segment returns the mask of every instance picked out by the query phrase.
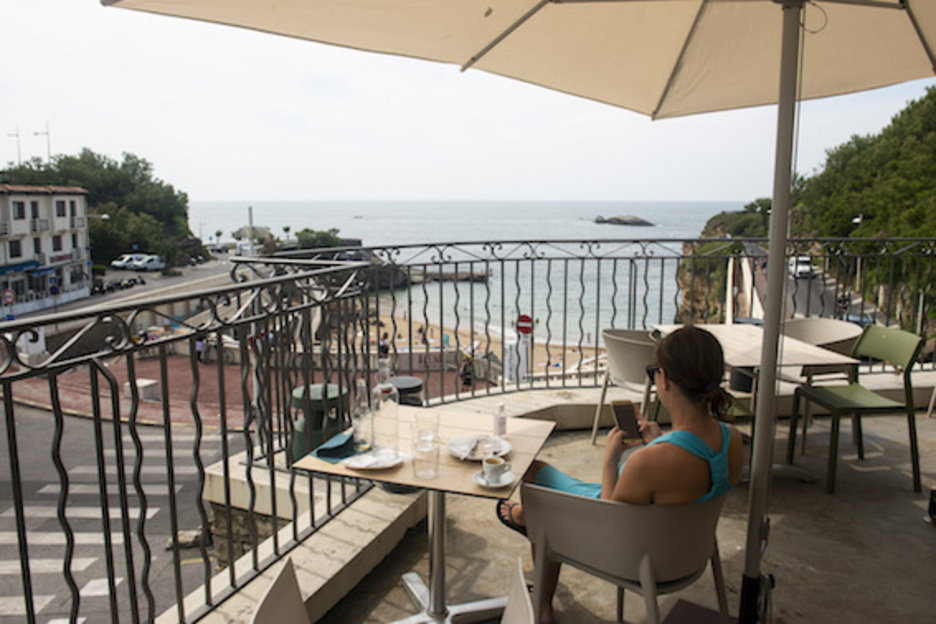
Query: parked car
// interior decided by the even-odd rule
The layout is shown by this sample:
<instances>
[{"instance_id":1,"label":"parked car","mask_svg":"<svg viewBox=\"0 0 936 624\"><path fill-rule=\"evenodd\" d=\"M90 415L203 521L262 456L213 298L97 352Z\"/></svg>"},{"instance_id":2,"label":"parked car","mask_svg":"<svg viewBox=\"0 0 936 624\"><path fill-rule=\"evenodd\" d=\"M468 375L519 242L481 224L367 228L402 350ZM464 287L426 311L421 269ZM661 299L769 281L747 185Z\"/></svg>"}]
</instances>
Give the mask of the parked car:
<instances>
[{"instance_id":1,"label":"parked car","mask_svg":"<svg viewBox=\"0 0 936 624\"><path fill-rule=\"evenodd\" d=\"M146 256L146 254L123 254L110 263L110 268L121 270L128 270L132 268L135 263L143 260Z\"/></svg>"},{"instance_id":2,"label":"parked car","mask_svg":"<svg viewBox=\"0 0 936 624\"><path fill-rule=\"evenodd\" d=\"M856 324L863 328L874 323L874 319L871 315L864 313L847 313L842 316L845 321Z\"/></svg>"},{"instance_id":3,"label":"parked car","mask_svg":"<svg viewBox=\"0 0 936 624\"><path fill-rule=\"evenodd\" d=\"M167 265L164 259L156 255L147 255L138 261L133 263L132 269L138 271L160 271L165 269Z\"/></svg>"},{"instance_id":4,"label":"parked car","mask_svg":"<svg viewBox=\"0 0 936 624\"><path fill-rule=\"evenodd\" d=\"M795 279L805 278L808 279L813 276L813 268L811 258L807 256L796 256L789 259L789 270Z\"/></svg>"}]
</instances>

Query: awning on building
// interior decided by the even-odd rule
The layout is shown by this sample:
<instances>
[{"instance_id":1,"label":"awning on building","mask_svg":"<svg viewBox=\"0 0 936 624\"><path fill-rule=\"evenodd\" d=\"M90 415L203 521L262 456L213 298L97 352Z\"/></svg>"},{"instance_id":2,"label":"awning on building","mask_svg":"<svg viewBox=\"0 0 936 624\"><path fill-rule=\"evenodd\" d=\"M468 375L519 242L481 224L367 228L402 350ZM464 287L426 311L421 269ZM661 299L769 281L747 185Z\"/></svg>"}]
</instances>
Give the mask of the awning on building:
<instances>
[{"instance_id":1,"label":"awning on building","mask_svg":"<svg viewBox=\"0 0 936 624\"><path fill-rule=\"evenodd\" d=\"M38 261L29 261L25 262L0 266L0 275L4 275L12 273L28 271L28 270L33 269L39 266Z\"/></svg>"}]
</instances>

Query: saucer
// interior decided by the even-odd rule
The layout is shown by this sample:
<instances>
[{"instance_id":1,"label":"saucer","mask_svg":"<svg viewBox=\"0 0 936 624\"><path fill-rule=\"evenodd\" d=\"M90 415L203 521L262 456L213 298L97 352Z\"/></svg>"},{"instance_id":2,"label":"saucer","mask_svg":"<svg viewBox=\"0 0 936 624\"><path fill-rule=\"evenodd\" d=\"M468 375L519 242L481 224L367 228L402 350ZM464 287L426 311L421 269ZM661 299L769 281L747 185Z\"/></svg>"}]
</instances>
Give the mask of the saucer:
<instances>
[{"instance_id":1,"label":"saucer","mask_svg":"<svg viewBox=\"0 0 936 624\"><path fill-rule=\"evenodd\" d=\"M473 481L479 486L490 489L497 489L505 487L512 484L516 480L516 476L511 472L504 473L500 482L495 484L490 484L485 478L482 470L473 474L472 477Z\"/></svg>"}]
</instances>

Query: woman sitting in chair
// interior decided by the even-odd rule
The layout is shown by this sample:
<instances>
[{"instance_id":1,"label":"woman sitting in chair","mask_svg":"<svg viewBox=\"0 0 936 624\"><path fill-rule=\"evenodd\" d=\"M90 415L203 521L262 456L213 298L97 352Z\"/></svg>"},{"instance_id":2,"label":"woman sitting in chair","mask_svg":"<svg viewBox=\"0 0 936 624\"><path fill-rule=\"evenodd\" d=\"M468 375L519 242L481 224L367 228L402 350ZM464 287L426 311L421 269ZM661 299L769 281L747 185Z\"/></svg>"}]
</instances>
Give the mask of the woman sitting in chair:
<instances>
[{"instance_id":1,"label":"woman sitting in chair","mask_svg":"<svg viewBox=\"0 0 936 624\"><path fill-rule=\"evenodd\" d=\"M731 400L720 387L724 369L723 352L716 338L710 332L687 325L663 338L656 347L656 362L647 369L656 386L659 399L671 416L673 430L663 436L658 423L640 420L640 432L646 445L632 452L621 465L620 459L630 443L616 426L608 434L600 483L582 482L543 462L535 461L525 477L525 481L583 496L637 504L677 505L714 499L722 495L740 480L743 462L742 434L721 421L726 415ZM525 521L521 504L502 501L497 506L498 519L505 525L526 535ZM552 622L554 618L551 603L558 575L557 566L555 579L543 591L546 601L542 609L542 622Z\"/></svg>"}]
</instances>

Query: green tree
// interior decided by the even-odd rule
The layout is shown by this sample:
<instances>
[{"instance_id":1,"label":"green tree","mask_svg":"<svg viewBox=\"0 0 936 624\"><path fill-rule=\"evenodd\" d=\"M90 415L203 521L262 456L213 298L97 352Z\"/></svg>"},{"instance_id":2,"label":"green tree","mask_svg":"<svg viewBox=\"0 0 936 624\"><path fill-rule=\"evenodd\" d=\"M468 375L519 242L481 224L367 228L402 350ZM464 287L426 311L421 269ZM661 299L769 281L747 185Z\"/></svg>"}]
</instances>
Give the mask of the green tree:
<instances>
[{"instance_id":1,"label":"green tree","mask_svg":"<svg viewBox=\"0 0 936 624\"><path fill-rule=\"evenodd\" d=\"M339 229L333 228L327 230L319 231L307 228L298 231L296 236L298 243L300 249L311 249L341 246L342 242L338 235Z\"/></svg>"}]
</instances>

